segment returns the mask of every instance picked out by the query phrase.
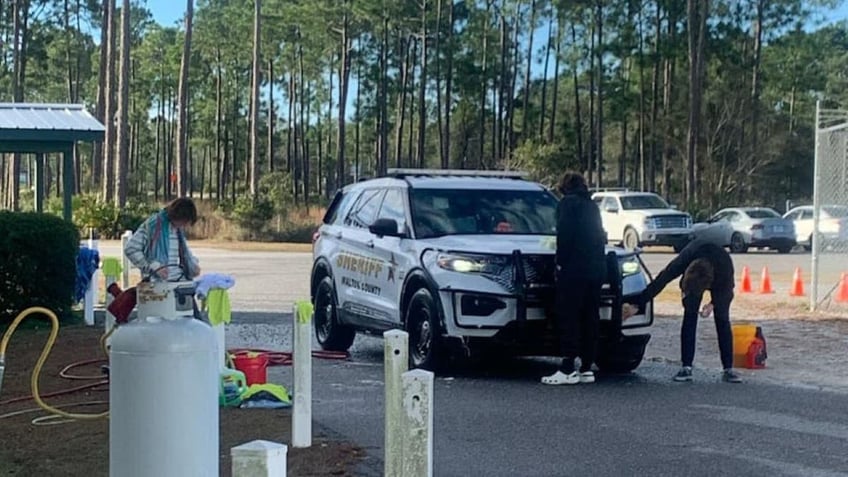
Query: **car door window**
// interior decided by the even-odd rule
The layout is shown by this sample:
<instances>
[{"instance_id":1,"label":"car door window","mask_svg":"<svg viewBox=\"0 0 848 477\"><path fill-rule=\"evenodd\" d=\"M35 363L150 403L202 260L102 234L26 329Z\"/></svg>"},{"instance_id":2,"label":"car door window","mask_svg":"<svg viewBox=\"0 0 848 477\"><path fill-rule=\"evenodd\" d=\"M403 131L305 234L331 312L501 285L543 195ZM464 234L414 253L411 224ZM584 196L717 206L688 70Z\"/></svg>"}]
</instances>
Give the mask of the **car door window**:
<instances>
[{"instance_id":1,"label":"car door window","mask_svg":"<svg viewBox=\"0 0 848 477\"><path fill-rule=\"evenodd\" d=\"M617 201L614 197L606 197L603 202L602 205L602 209L605 210L618 210L619 208Z\"/></svg>"},{"instance_id":2,"label":"car door window","mask_svg":"<svg viewBox=\"0 0 848 477\"><path fill-rule=\"evenodd\" d=\"M403 199L403 192L399 189L389 189L386 194L377 217L383 219L391 219L396 221L398 225L398 231L406 230L406 220L405 205Z\"/></svg>"},{"instance_id":3,"label":"car door window","mask_svg":"<svg viewBox=\"0 0 848 477\"><path fill-rule=\"evenodd\" d=\"M806 209L801 212L801 220L812 220L813 218L813 210L809 209Z\"/></svg>"},{"instance_id":4,"label":"car door window","mask_svg":"<svg viewBox=\"0 0 848 477\"><path fill-rule=\"evenodd\" d=\"M742 215L737 212L728 212L727 216L727 220L731 222L732 223L738 222L742 220Z\"/></svg>"},{"instance_id":5,"label":"car door window","mask_svg":"<svg viewBox=\"0 0 848 477\"><path fill-rule=\"evenodd\" d=\"M362 228L368 228L374 221L384 195L384 190L380 189L367 190L362 193L358 201L354 204L345 220L345 225Z\"/></svg>"},{"instance_id":6,"label":"car door window","mask_svg":"<svg viewBox=\"0 0 848 477\"><path fill-rule=\"evenodd\" d=\"M355 192L349 192L339 191L328 208L322 223L333 225L339 225L346 214L350 206L359 195L359 191Z\"/></svg>"},{"instance_id":7,"label":"car door window","mask_svg":"<svg viewBox=\"0 0 848 477\"><path fill-rule=\"evenodd\" d=\"M795 211L790 213L785 216L785 219L795 221L793 220L797 220L798 216L798 211Z\"/></svg>"}]
</instances>

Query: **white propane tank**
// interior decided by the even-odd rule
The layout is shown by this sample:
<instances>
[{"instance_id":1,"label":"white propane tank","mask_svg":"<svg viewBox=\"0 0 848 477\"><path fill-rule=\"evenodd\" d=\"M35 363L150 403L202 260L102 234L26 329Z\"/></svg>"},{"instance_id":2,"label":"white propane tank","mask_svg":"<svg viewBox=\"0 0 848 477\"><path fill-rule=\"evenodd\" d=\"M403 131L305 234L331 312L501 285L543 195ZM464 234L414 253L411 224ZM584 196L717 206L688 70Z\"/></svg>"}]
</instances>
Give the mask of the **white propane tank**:
<instances>
[{"instance_id":1,"label":"white propane tank","mask_svg":"<svg viewBox=\"0 0 848 477\"><path fill-rule=\"evenodd\" d=\"M118 328L112 337L110 359L110 477L207 477L219 475L219 372L216 337L210 326L194 318L173 317L174 311L164 317L149 314Z\"/></svg>"},{"instance_id":2,"label":"white propane tank","mask_svg":"<svg viewBox=\"0 0 848 477\"><path fill-rule=\"evenodd\" d=\"M161 317L193 317L194 307L193 297L195 293L195 284L191 281L179 281L175 282L161 281L140 282L136 287L137 295L137 316L142 319L150 316Z\"/></svg>"}]
</instances>

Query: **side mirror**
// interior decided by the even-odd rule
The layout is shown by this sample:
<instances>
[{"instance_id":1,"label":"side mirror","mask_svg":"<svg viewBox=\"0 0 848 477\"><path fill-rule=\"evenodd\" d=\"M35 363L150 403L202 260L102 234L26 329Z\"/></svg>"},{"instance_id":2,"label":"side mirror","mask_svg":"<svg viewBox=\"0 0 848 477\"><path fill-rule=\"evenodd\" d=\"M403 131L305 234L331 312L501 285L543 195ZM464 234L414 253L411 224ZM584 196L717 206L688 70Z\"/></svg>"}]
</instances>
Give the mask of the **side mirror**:
<instances>
[{"instance_id":1,"label":"side mirror","mask_svg":"<svg viewBox=\"0 0 848 477\"><path fill-rule=\"evenodd\" d=\"M676 204L671 204L670 203L669 208L674 210L678 210L678 205Z\"/></svg>"},{"instance_id":2,"label":"side mirror","mask_svg":"<svg viewBox=\"0 0 848 477\"><path fill-rule=\"evenodd\" d=\"M604 207L604 210L609 213L614 213L612 214L618 213L618 209L616 206L612 205L607 205L609 206Z\"/></svg>"},{"instance_id":3,"label":"side mirror","mask_svg":"<svg viewBox=\"0 0 848 477\"><path fill-rule=\"evenodd\" d=\"M379 218L369 227L369 231L379 237L387 236L392 237L404 237L405 233L399 231L398 224L396 220L388 218Z\"/></svg>"}]
</instances>

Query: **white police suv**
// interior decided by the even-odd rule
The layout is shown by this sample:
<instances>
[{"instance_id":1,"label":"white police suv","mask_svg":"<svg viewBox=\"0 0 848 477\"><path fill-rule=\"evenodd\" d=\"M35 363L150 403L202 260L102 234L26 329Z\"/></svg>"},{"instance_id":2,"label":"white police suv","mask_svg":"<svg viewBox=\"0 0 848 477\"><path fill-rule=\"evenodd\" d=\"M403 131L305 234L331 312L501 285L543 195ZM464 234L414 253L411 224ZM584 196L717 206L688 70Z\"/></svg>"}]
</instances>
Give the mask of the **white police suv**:
<instances>
[{"instance_id":1,"label":"white police suv","mask_svg":"<svg viewBox=\"0 0 848 477\"><path fill-rule=\"evenodd\" d=\"M522 179L519 173L484 171L390 169L387 176L349 185L336 194L314 239L311 296L315 308L314 323L318 342L327 350L348 350L358 332L378 334L395 327L408 331L411 366L432 369L439 367L454 349L468 354L492 345L503 346L520 355L557 355L554 284L557 198L541 184ZM608 282L603 289L598 365L602 371L627 372L639 366L650 335L642 331L654 322L651 302L622 323L621 301L642 291L650 278L636 251L608 247Z\"/></svg>"}]
</instances>

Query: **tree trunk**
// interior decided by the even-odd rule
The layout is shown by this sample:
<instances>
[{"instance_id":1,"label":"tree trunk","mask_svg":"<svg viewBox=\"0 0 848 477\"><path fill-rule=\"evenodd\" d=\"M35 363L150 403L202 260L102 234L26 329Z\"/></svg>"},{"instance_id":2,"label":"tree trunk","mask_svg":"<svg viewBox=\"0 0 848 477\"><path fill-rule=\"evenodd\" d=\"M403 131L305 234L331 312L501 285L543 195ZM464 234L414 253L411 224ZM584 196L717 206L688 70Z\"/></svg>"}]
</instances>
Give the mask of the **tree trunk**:
<instances>
[{"instance_id":1,"label":"tree trunk","mask_svg":"<svg viewBox=\"0 0 848 477\"><path fill-rule=\"evenodd\" d=\"M339 70L339 82L338 123L337 130L336 185L339 189L347 183L346 158L346 110L350 79L352 40L349 34L349 14L350 0L344 0L345 5L343 27L341 43L341 58Z\"/></svg>"},{"instance_id":2,"label":"tree trunk","mask_svg":"<svg viewBox=\"0 0 848 477\"><path fill-rule=\"evenodd\" d=\"M479 129L478 159L477 168L485 168L485 142L486 120L486 106L487 92L489 87L488 68L488 38L487 29L482 30L482 41L481 76L480 101L479 108L480 112L478 129ZM489 16L492 0L486 0L485 22L487 27L489 23Z\"/></svg>"},{"instance_id":3,"label":"tree trunk","mask_svg":"<svg viewBox=\"0 0 848 477\"><path fill-rule=\"evenodd\" d=\"M177 189L180 198L186 195L187 183L189 179L187 164L188 159L187 154L188 135L187 130L188 126L187 121L188 81L189 74L193 20L193 6L194 0L187 0L185 18L185 37L183 46L180 71L178 99L177 151Z\"/></svg>"},{"instance_id":4,"label":"tree trunk","mask_svg":"<svg viewBox=\"0 0 848 477\"><path fill-rule=\"evenodd\" d=\"M130 42L130 19L131 9L130 0L123 0L121 19L121 40L119 86L118 123L117 134L118 160L115 173L116 205L121 208L126 204L128 189L127 181L128 177L129 143L128 124L129 94Z\"/></svg>"},{"instance_id":5,"label":"tree trunk","mask_svg":"<svg viewBox=\"0 0 848 477\"><path fill-rule=\"evenodd\" d=\"M388 112L387 108L388 96L388 58L389 20L388 16L384 11L383 15L382 38L380 49L380 75L379 98L379 152L376 172L378 176L382 176L386 175L388 148Z\"/></svg>"},{"instance_id":6,"label":"tree trunk","mask_svg":"<svg viewBox=\"0 0 848 477\"><path fill-rule=\"evenodd\" d=\"M583 127L581 109L581 103L579 91L578 68L579 64L579 60L575 60L575 63L572 68L573 76L573 81L575 108L575 124L577 144L577 151L578 161L581 165L591 163L585 157L583 143ZM577 45L576 29L575 24L572 20L571 27L572 44ZM588 166L585 171L591 171ZM552 117L552 122L555 120Z\"/></svg>"},{"instance_id":7,"label":"tree trunk","mask_svg":"<svg viewBox=\"0 0 848 477\"><path fill-rule=\"evenodd\" d=\"M362 123L361 110L361 92L362 74L361 69L362 65L362 61L361 57L362 53L362 41L360 37L358 44L358 51L360 52L357 63L357 74L356 72L357 82L355 106L356 110L354 114L356 122L355 133L354 156L354 162L353 181L356 182L359 180L361 167L360 158L361 121Z\"/></svg>"},{"instance_id":8,"label":"tree trunk","mask_svg":"<svg viewBox=\"0 0 848 477\"><path fill-rule=\"evenodd\" d=\"M266 154L268 163L268 168L269 172L274 172L275 168L274 160L275 152L275 124L276 118L274 96L275 80L273 58L268 59L268 79L269 101L267 121L268 134L267 139L267 150Z\"/></svg>"},{"instance_id":9,"label":"tree trunk","mask_svg":"<svg viewBox=\"0 0 848 477\"><path fill-rule=\"evenodd\" d=\"M446 42L447 46L446 57L446 73L444 114L445 120L444 147L445 167L451 167L451 138L452 134L451 125L452 94L453 66L453 59L455 47L453 38L455 23L454 0L448 0L448 31L446 35Z\"/></svg>"},{"instance_id":10,"label":"tree trunk","mask_svg":"<svg viewBox=\"0 0 848 477\"><path fill-rule=\"evenodd\" d=\"M603 25L604 21L603 0L599 0L596 7L597 35L598 35L596 49L595 51L597 60L597 112L596 116L597 120L596 136L597 178L596 184L599 188L603 186L604 159L603 152L603 140L604 136L603 129L604 124L603 97L604 75L604 67L603 62L604 48Z\"/></svg>"},{"instance_id":11,"label":"tree trunk","mask_svg":"<svg viewBox=\"0 0 848 477\"><path fill-rule=\"evenodd\" d=\"M687 154L686 196L687 206L692 208L698 199L696 170L698 166L698 140L700 136L700 126L703 86L703 69L705 50L705 40L706 20L708 8L708 0L687 0L687 12L689 36L689 80L690 84L689 101L689 122L687 142L688 149Z\"/></svg>"},{"instance_id":12,"label":"tree trunk","mask_svg":"<svg viewBox=\"0 0 848 477\"><path fill-rule=\"evenodd\" d=\"M551 145L554 141L554 131L556 124L558 101L558 88L560 80L560 68L561 46L563 39L564 26L558 23L555 51L554 74L551 107L551 118L549 122L548 129L547 143ZM579 100L575 105L576 111L579 111ZM579 122L578 124L578 138L579 136ZM577 101L580 98L575 95ZM575 88L577 84L575 80Z\"/></svg>"},{"instance_id":13,"label":"tree trunk","mask_svg":"<svg viewBox=\"0 0 848 477\"><path fill-rule=\"evenodd\" d=\"M420 68L418 111L418 143L417 147L418 163L418 167L424 168L426 161L425 152L425 143L427 123L426 110L427 59L428 58L427 37L428 33L426 20L427 0L423 0L421 4L421 45Z\"/></svg>"},{"instance_id":14,"label":"tree trunk","mask_svg":"<svg viewBox=\"0 0 848 477\"><path fill-rule=\"evenodd\" d=\"M106 92L106 82L108 63L108 49L107 45L109 41L108 30L108 26L111 21L109 5L111 0L103 0L102 5L101 12L103 20L101 26L98 81L98 92L95 116L100 122L105 124ZM92 180L91 184L92 190L97 190L101 183L103 161L104 155L104 142L95 142L92 155Z\"/></svg>"},{"instance_id":15,"label":"tree trunk","mask_svg":"<svg viewBox=\"0 0 848 477\"><path fill-rule=\"evenodd\" d=\"M110 179L114 177L115 165L116 137L115 124L116 108L114 92L117 86L115 66L116 58L117 37L115 29L115 0L106 0L108 13L104 18L104 21L108 39L105 48L107 48L106 61L105 100L104 119L105 128L103 152L103 167L102 171L103 201L108 202L114 201L114 182Z\"/></svg>"},{"instance_id":16,"label":"tree trunk","mask_svg":"<svg viewBox=\"0 0 848 477\"><path fill-rule=\"evenodd\" d=\"M260 77L260 30L261 0L254 0L253 50L252 69L251 79L250 124L250 138L249 181L250 186L249 189L251 197L255 202L258 197L258 183L260 171L259 166L259 111L260 105L259 101Z\"/></svg>"},{"instance_id":17,"label":"tree trunk","mask_svg":"<svg viewBox=\"0 0 848 477\"><path fill-rule=\"evenodd\" d=\"M300 121L299 129L300 133L300 144L301 174L300 181L302 186L303 198L303 202L308 208L309 200L309 188L308 184L309 180L307 166L309 160L307 151L306 138L307 119L306 112L306 107L308 101L305 89L305 63L304 59L302 38L299 33L298 58L298 75L299 99L300 103L299 107Z\"/></svg>"},{"instance_id":18,"label":"tree trunk","mask_svg":"<svg viewBox=\"0 0 848 477\"><path fill-rule=\"evenodd\" d=\"M400 39L400 50L404 59L400 66L400 88L396 110L395 158L395 163L397 168L402 168L403 140L403 133L405 125L407 98L407 94L410 88L410 79L413 67L410 63L410 57L411 45L414 39L408 36L402 36Z\"/></svg>"},{"instance_id":19,"label":"tree trunk","mask_svg":"<svg viewBox=\"0 0 848 477\"><path fill-rule=\"evenodd\" d=\"M759 153L758 148L759 99L760 93L759 82L762 44L763 38L763 28L764 12L766 0L757 0L756 5L756 19L754 25L754 36L753 57L750 106L751 114L751 152L749 157L753 158Z\"/></svg>"},{"instance_id":20,"label":"tree trunk","mask_svg":"<svg viewBox=\"0 0 848 477\"><path fill-rule=\"evenodd\" d=\"M654 48L652 54L653 67L652 78L652 89L650 131L650 155L648 165L648 186L649 190L656 190L656 172L655 167L657 160L659 139L658 138L658 112L660 100L659 93L661 55L660 53L662 25L661 7L658 2L656 7Z\"/></svg>"},{"instance_id":21,"label":"tree trunk","mask_svg":"<svg viewBox=\"0 0 848 477\"><path fill-rule=\"evenodd\" d=\"M547 99L547 82L551 47L554 40L554 16L552 12L549 14L548 25L548 37L545 49L545 57L543 71L540 107L539 132L539 140L544 142L546 129L545 126Z\"/></svg>"},{"instance_id":22,"label":"tree trunk","mask_svg":"<svg viewBox=\"0 0 848 477\"><path fill-rule=\"evenodd\" d=\"M437 119L439 162L442 169L447 169L448 167L444 149L445 142L444 131L444 122L442 114L442 81L440 41L442 22L442 0L436 0L436 9L437 15L434 39L435 78L436 102L436 115ZM426 15L422 18L426 19ZM447 1L452 2L452 0Z\"/></svg>"},{"instance_id":23,"label":"tree trunk","mask_svg":"<svg viewBox=\"0 0 848 477\"><path fill-rule=\"evenodd\" d=\"M222 89L223 77L221 61L220 47L216 47L216 77L215 86L216 90L215 131L215 151L216 165L215 169L216 181L216 200L220 203L222 200L225 188L225 182L223 172L223 164L222 160L223 154L222 147L226 148L226 144L222 144L223 138L222 139L223 94Z\"/></svg>"},{"instance_id":24,"label":"tree trunk","mask_svg":"<svg viewBox=\"0 0 848 477\"><path fill-rule=\"evenodd\" d=\"M532 63L533 49L533 42L536 25L537 16L536 7L536 0L531 0L530 7L530 25L528 33L526 66L524 78L524 83L523 102L522 107L523 111L521 135L526 139L530 138L529 129L529 113L530 107L529 103L530 97L530 76ZM518 45L516 41L515 47L517 52ZM544 74L547 74L546 68Z\"/></svg>"},{"instance_id":25,"label":"tree trunk","mask_svg":"<svg viewBox=\"0 0 848 477\"><path fill-rule=\"evenodd\" d=\"M507 77L507 55L508 51L507 44L507 34L506 19L503 10L507 0L502 0L501 11L499 18L500 44L500 72L498 82L498 107L495 119L495 155L494 159L496 164L500 163L504 156L503 152L504 138L504 105L506 98L506 88L510 83Z\"/></svg>"},{"instance_id":26,"label":"tree trunk","mask_svg":"<svg viewBox=\"0 0 848 477\"><path fill-rule=\"evenodd\" d=\"M511 44L512 52L512 56L510 72L510 82L506 107L507 113L507 126L505 134L506 143L505 164L508 165L512 158L512 154L515 148L515 103L517 84L517 79L519 72L519 43L520 15L516 14L513 26L513 36ZM518 7L519 11L522 4L519 3Z\"/></svg>"},{"instance_id":27,"label":"tree trunk","mask_svg":"<svg viewBox=\"0 0 848 477\"><path fill-rule=\"evenodd\" d=\"M663 106L663 112L666 128L663 140L662 148L663 152L662 163L662 175L663 179L662 196L669 198L671 190L671 158L674 151L671 139L673 137L674 131L674 124L671 117L672 113L674 97L675 57L668 57L665 62L664 79ZM669 9L668 15L667 34L669 45L674 45L676 41L677 23L677 18L672 9Z\"/></svg>"}]
</instances>

